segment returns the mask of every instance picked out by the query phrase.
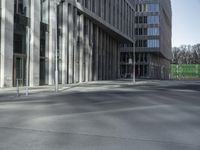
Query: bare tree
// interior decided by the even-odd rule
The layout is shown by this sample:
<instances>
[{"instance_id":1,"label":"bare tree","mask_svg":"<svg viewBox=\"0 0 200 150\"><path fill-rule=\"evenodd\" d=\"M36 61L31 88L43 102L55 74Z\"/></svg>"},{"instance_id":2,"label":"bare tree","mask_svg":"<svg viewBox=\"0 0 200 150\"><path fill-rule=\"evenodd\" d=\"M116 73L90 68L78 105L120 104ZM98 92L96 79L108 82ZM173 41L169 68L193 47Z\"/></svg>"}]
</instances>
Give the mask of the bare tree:
<instances>
[{"instance_id":1,"label":"bare tree","mask_svg":"<svg viewBox=\"0 0 200 150\"><path fill-rule=\"evenodd\" d=\"M183 45L179 47L174 47L172 50L173 54L173 58L172 63L175 64L200 64L200 44L197 44L193 46L189 45Z\"/></svg>"}]
</instances>

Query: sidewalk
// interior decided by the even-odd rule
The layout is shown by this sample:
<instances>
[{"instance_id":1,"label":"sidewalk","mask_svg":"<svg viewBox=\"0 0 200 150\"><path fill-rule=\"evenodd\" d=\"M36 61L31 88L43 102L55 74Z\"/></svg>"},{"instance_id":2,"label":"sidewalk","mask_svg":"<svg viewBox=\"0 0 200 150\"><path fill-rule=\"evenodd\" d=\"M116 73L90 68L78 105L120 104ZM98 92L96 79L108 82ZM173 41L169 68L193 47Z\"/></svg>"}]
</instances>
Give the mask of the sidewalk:
<instances>
[{"instance_id":1,"label":"sidewalk","mask_svg":"<svg viewBox=\"0 0 200 150\"><path fill-rule=\"evenodd\" d=\"M70 92L66 90L72 90L70 89L76 88L80 89L87 88L88 90L92 88L92 89L96 88L95 89L99 90L103 87L114 88L117 86L124 86L122 85L135 86L145 84L150 82L151 81L142 80L138 80L134 85L132 81L133 80L116 80L114 81L100 81L86 82L88 83L82 82L84 83L71 84L59 85L59 90L57 94L55 91L55 86L49 86L47 85L45 86L29 87L28 91L29 95L27 98L26 93L26 87L20 87L19 90L19 96L18 94L17 87L5 88L0 88L0 101L10 101L20 99L25 99L33 97L44 96L48 96L53 95L60 94L64 92Z\"/></svg>"},{"instance_id":2,"label":"sidewalk","mask_svg":"<svg viewBox=\"0 0 200 150\"><path fill-rule=\"evenodd\" d=\"M55 86L51 86L45 85L47 86L43 86L29 87L28 90L29 95L27 97L26 94L26 87L19 87L19 94L17 87L5 88L0 88L0 101L10 101L20 99L24 99L33 97L42 96L47 96L54 95L56 94L55 90ZM59 89L58 93L62 92L68 89L70 89L81 85L79 84L69 84L65 85L59 85Z\"/></svg>"}]
</instances>

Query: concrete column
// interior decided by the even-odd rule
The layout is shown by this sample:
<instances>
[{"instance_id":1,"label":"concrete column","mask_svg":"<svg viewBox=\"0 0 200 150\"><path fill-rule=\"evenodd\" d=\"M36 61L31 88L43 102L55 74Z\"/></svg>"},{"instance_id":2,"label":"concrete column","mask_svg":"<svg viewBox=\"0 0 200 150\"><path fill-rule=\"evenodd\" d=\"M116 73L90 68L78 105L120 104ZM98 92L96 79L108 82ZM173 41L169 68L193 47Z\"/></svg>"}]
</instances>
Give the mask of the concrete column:
<instances>
[{"instance_id":1,"label":"concrete column","mask_svg":"<svg viewBox=\"0 0 200 150\"><path fill-rule=\"evenodd\" d=\"M105 9L104 4L104 0L100 0L101 2L101 16L104 20L105 19L104 16L105 11L103 10Z\"/></svg>"},{"instance_id":2,"label":"concrete column","mask_svg":"<svg viewBox=\"0 0 200 150\"><path fill-rule=\"evenodd\" d=\"M127 17L128 21L127 28L127 35L130 36L130 7L128 5L127 10Z\"/></svg>"},{"instance_id":3,"label":"concrete column","mask_svg":"<svg viewBox=\"0 0 200 150\"><path fill-rule=\"evenodd\" d=\"M12 0L1 0L1 39L1 45L0 66L0 87L12 87L13 85L13 46L14 20L14 1Z\"/></svg>"},{"instance_id":4,"label":"concrete column","mask_svg":"<svg viewBox=\"0 0 200 150\"><path fill-rule=\"evenodd\" d=\"M92 81L93 71L93 23L90 21L89 25L90 23L90 31L89 34L90 32L89 37L90 42L88 43L90 43L89 46L89 81Z\"/></svg>"},{"instance_id":5,"label":"concrete column","mask_svg":"<svg viewBox=\"0 0 200 150\"><path fill-rule=\"evenodd\" d=\"M56 29L57 25L55 24L56 20L55 8L54 4L55 5L53 1L50 1L50 5L49 22L49 85L53 85L54 83L55 69L54 71L55 67L54 65L55 63L55 56L56 42L55 44L56 38Z\"/></svg>"},{"instance_id":6,"label":"concrete column","mask_svg":"<svg viewBox=\"0 0 200 150\"><path fill-rule=\"evenodd\" d=\"M117 42L115 40L115 44L114 55L115 60L114 64L115 72L114 70L115 73L114 78L117 79L117 70L118 66L116 65L118 65L117 60Z\"/></svg>"},{"instance_id":7,"label":"concrete column","mask_svg":"<svg viewBox=\"0 0 200 150\"><path fill-rule=\"evenodd\" d=\"M103 44L102 35L102 30L99 29L99 56L98 60L99 58L98 65L99 63L98 76L99 80L102 80L102 65L103 67L102 62L102 48Z\"/></svg>"},{"instance_id":8,"label":"concrete column","mask_svg":"<svg viewBox=\"0 0 200 150\"><path fill-rule=\"evenodd\" d=\"M98 73L99 63L98 64L99 60L98 57L99 59L99 30L98 26L96 26L95 31L95 59L93 60L95 60L94 75L94 80L97 81L98 79L98 75L99 71Z\"/></svg>"},{"instance_id":9,"label":"concrete column","mask_svg":"<svg viewBox=\"0 0 200 150\"><path fill-rule=\"evenodd\" d=\"M119 4L119 0L114 0L115 6L115 15L114 13L115 21L115 26L118 30L118 18L119 12L117 3L118 4Z\"/></svg>"},{"instance_id":10,"label":"concrete column","mask_svg":"<svg viewBox=\"0 0 200 150\"><path fill-rule=\"evenodd\" d=\"M63 27L62 32L62 84L67 84L67 78L68 62L68 2L64 2L66 3L63 3L63 22L62 29Z\"/></svg>"},{"instance_id":11,"label":"concrete column","mask_svg":"<svg viewBox=\"0 0 200 150\"><path fill-rule=\"evenodd\" d=\"M46 32L45 35L45 40L46 38L45 45L45 52L46 54L45 55L47 56L44 56L48 58L49 54L49 32ZM50 83L48 82L49 80L49 63L47 63L45 62L45 84L46 84ZM44 60L46 61L48 60Z\"/></svg>"},{"instance_id":12,"label":"concrete column","mask_svg":"<svg viewBox=\"0 0 200 150\"><path fill-rule=\"evenodd\" d=\"M121 18L122 20L121 15L121 9L122 11L121 7L122 5L121 4L121 0L119 0L119 7L118 5L119 9L119 14L118 19L119 17L119 22L118 29L121 30Z\"/></svg>"},{"instance_id":13,"label":"concrete column","mask_svg":"<svg viewBox=\"0 0 200 150\"><path fill-rule=\"evenodd\" d=\"M78 31L77 25L78 23L77 10L75 7L73 13L74 11L74 41L73 39L74 43L73 42L74 46L74 83L77 83L79 79L78 76L79 72L78 71L78 65L79 67L78 63L79 65L78 52L77 40L78 38L78 33L77 29Z\"/></svg>"},{"instance_id":14,"label":"concrete column","mask_svg":"<svg viewBox=\"0 0 200 150\"><path fill-rule=\"evenodd\" d=\"M133 12L131 8L131 16L130 14L131 18L131 25L130 23L131 28L130 26L131 29L130 34L132 39L133 37L133 24L134 26L133 17Z\"/></svg>"},{"instance_id":15,"label":"concrete column","mask_svg":"<svg viewBox=\"0 0 200 150\"><path fill-rule=\"evenodd\" d=\"M109 36L106 34L104 34L104 43L106 47L105 48L103 54L104 58L103 65L104 71L104 75L103 76L104 80L108 80L109 76L108 77L109 72L108 74L109 68L109 54L110 56L109 51Z\"/></svg>"},{"instance_id":16,"label":"concrete column","mask_svg":"<svg viewBox=\"0 0 200 150\"><path fill-rule=\"evenodd\" d=\"M112 59L111 61L112 57L111 59L112 53L112 40L110 36L108 34L107 36L107 42L108 46L106 56L108 54L107 60L108 64L107 73L107 80L110 80L111 76L111 65Z\"/></svg>"},{"instance_id":17,"label":"concrete column","mask_svg":"<svg viewBox=\"0 0 200 150\"><path fill-rule=\"evenodd\" d=\"M80 69L79 78L79 82L83 82L84 80L84 62L85 64L84 59L84 16L85 15L81 14L80 19L80 36L79 34L80 38L80 49L79 47L80 53L80 62L79 60L80 64Z\"/></svg>"},{"instance_id":18,"label":"concrete column","mask_svg":"<svg viewBox=\"0 0 200 150\"><path fill-rule=\"evenodd\" d=\"M116 53L117 57L116 62L117 63L116 68L116 73L117 71L116 77L117 79L120 78L120 54L119 47L119 43L117 40L116 43L117 41L116 46Z\"/></svg>"},{"instance_id":19,"label":"concrete column","mask_svg":"<svg viewBox=\"0 0 200 150\"><path fill-rule=\"evenodd\" d=\"M117 56L113 55L116 53L114 53L115 47L115 42L113 38L113 42L112 55L112 67L111 65L112 69L112 73L111 71L112 75L112 79L116 78L115 77L115 57Z\"/></svg>"},{"instance_id":20,"label":"concrete column","mask_svg":"<svg viewBox=\"0 0 200 150\"><path fill-rule=\"evenodd\" d=\"M110 70L110 76L109 80L113 79L112 78L113 68L114 67L113 64L113 58L114 60L113 53L113 40L110 36L110 60L109 58L110 62L110 67L109 72Z\"/></svg>"},{"instance_id":21,"label":"concrete column","mask_svg":"<svg viewBox=\"0 0 200 150\"><path fill-rule=\"evenodd\" d=\"M106 0L106 9L105 7L106 11L105 10L106 14L106 19L104 19L108 22L110 22L109 17L110 10L109 7L109 1L111 0Z\"/></svg>"},{"instance_id":22,"label":"concrete column","mask_svg":"<svg viewBox=\"0 0 200 150\"><path fill-rule=\"evenodd\" d=\"M125 7L124 2L124 0L122 0L122 6L121 4L122 10L122 33L124 33L124 26L125 20L125 16L124 13L125 15L125 10L124 5Z\"/></svg>"},{"instance_id":23,"label":"concrete column","mask_svg":"<svg viewBox=\"0 0 200 150\"><path fill-rule=\"evenodd\" d=\"M114 2L112 2L117 0L110 0L111 6L110 11L110 15L109 13L110 17L110 21L111 25L115 26L114 25L113 18L114 17L113 14L114 16L113 11L113 6Z\"/></svg>"},{"instance_id":24,"label":"concrete column","mask_svg":"<svg viewBox=\"0 0 200 150\"><path fill-rule=\"evenodd\" d=\"M108 69L109 73L109 79L108 77L109 81L112 77L112 60L113 60L112 56L113 42L112 38L110 36L109 38L109 71Z\"/></svg>"},{"instance_id":25,"label":"concrete column","mask_svg":"<svg viewBox=\"0 0 200 150\"><path fill-rule=\"evenodd\" d=\"M128 16L127 9L128 9L126 1L125 2L125 34L127 34L128 24Z\"/></svg>"},{"instance_id":26,"label":"concrete column","mask_svg":"<svg viewBox=\"0 0 200 150\"><path fill-rule=\"evenodd\" d=\"M112 79L115 79L115 66L116 68L115 64L116 66L115 61L115 57L116 59L115 52L115 41L113 38L113 43L112 56L112 67L111 65L112 69Z\"/></svg>"},{"instance_id":27,"label":"concrete column","mask_svg":"<svg viewBox=\"0 0 200 150\"><path fill-rule=\"evenodd\" d=\"M96 0L95 3L96 12L98 16L101 16L100 11L101 13L100 9L101 11L101 0Z\"/></svg>"},{"instance_id":28,"label":"concrete column","mask_svg":"<svg viewBox=\"0 0 200 150\"><path fill-rule=\"evenodd\" d=\"M91 0L88 0L88 9L91 10Z\"/></svg>"},{"instance_id":29,"label":"concrete column","mask_svg":"<svg viewBox=\"0 0 200 150\"><path fill-rule=\"evenodd\" d=\"M41 13L40 7L41 9L40 4L41 4L40 1L31 0L31 11L30 15L31 21L31 34L30 51L30 86L37 86L39 85L40 77L39 78L40 72L40 17Z\"/></svg>"},{"instance_id":30,"label":"concrete column","mask_svg":"<svg viewBox=\"0 0 200 150\"><path fill-rule=\"evenodd\" d=\"M68 46L69 54L69 60L68 64L69 62L68 66L69 64L68 69L69 70L68 73L69 73L68 76L69 80L68 78L69 84L72 84L74 81L74 58L73 60L74 56L73 48L74 44L74 25L73 10L73 5L69 5L68 11L69 19L68 17L69 28L68 32L69 38L68 36L69 42Z\"/></svg>"},{"instance_id":31,"label":"concrete column","mask_svg":"<svg viewBox=\"0 0 200 150\"><path fill-rule=\"evenodd\" d=\"M107 43L108 45L107 40L107 36L105 32L102 34L102 39L103 37L102 41L103 39L102 55L102 79L105 80L106 80L107 76L107 68L108 64L107 59L108 61L107 56L108 56L107 51L108 47L107 49Z\"/></svg>"},{"instance_id":32,"label":"concrete column","mask_svg":"<svg viewBox=\"0 0 200 150\"><path fill-rule=\"evenodd\" d=\"M89 80L89 66L90 68L89 63L90 63L89 58L90 60L89 53L90 55L89 50L90 52L89 48L90 50L89 45L89 21L86 17L85 21L86 27L85 42L85 81L88 82Z\"/></svg>"}]
</instances>

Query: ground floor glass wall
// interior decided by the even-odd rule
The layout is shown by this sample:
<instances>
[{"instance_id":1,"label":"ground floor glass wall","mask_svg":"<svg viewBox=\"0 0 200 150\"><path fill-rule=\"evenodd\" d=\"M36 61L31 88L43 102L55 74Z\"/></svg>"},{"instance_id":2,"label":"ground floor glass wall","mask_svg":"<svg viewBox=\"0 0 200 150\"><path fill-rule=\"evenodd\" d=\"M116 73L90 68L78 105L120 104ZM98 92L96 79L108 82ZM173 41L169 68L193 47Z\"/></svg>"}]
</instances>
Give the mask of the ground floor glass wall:
<instances>
[{"instance_id":1,"label":"ground floor glass wall","mask_svg":"<svg viewBox=\"0 0 200 150\"><path fill-rule=\"evenodd\" d=\"M25 17L17 14L15 14L15 19L14 17L15 22L14 27L14 48L13 65L13 85L16 86L17 84L21 85L25 85L26 81L26 71L27 49L27 45L29 44L27 40L28 37L27 32L29 19Z\"/></svg>"},{"instance_id":2,"label":"ground floor glass wall","mask_svg":"<svg viewBox=\"0 0 200 150\"><path fill-rule=\"evenodd\" d=\"M144 53L136 53L135 56L135 74L136 78L140 78L157 79L169 79L169 71L170 61L163 58L160 54ZM134 67L131 62L131 61L134 56L133 57L133 52L129 52L121 51L120 62L120 72L121 78L132 78L132 74L134 69Z\"/></svg>"}]
</instances>

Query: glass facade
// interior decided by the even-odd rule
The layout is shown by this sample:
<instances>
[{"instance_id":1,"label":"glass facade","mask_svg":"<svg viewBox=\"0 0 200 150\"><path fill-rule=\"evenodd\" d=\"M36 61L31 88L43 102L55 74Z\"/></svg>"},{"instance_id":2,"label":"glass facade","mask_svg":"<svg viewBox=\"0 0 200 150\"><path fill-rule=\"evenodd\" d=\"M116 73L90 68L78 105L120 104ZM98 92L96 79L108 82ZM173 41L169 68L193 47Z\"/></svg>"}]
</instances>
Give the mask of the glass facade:
<instances>
[{"instance_id":1,"label":"glass facade","mask_svg":"<svg viewBox=\"0 0 200 150\"><path fill-rule=\"evenodd\" d=\"M159 4L157 3L149 3L147 4L137 4L136 7L136 12L159 12Z\"/></svg>"},{"instance_id":2,"label":"glass facade","mask_svg":"<svg viewBox=\"0 0 200 150\"><path fill-rule=\"evenodd\" d=\"M47 24L49 23L49 0L41 0L41 22Z\"/></svg>"},{"instance_id":3,"label":"glass facade","mask_svg":"<svg viewBox=\"0 0 200 150\"><path fill-rule=\"evenodd\" d=\"M155 4L146 4L146 11L149 12L159 12L159 4L157 4L153 3Z\"/></svg>"},{"instance_id":4,"label":"glass facade","mask_svg":"<svg viewBox=\"0 0 200 150\"><path fill-rule=\"evenodd\" d=\"M150 48L159 48L160 46L160 42L157 38L156 40L148 40L147 43L147 47Z\"/></svg>"},{"instance_id":5,"label":"glass facade","mask_svg":"<svg viewBox=\"0 0 200 150\"><path fill-rule=\"evenodd\" d=\"M48 67L49 61L48 57L49 53L48 49L49 31L49 0L41 0L41 15L40 32L40 85L43 85L48 84L48 79L47 81L48 75Z\"/></svg>"},{"instance_id":6,"label":"glass facade","mask_svg":"<svg viewBox=\"0 0 200 150\"><path fill-rule=\"evenodd\" d=\"M159 16L148 16L147 19L147 23L150 24L159 24Z\"/></svg>"},{"instance_id":7,"label":"glass facade","mask_svg":"<svg viewBox=\"0 0 200 150\"><path fill-rule=\"evenodd\" d=\"M28 0L15 0L14 7L14 13L15 11L14 18L14 47L13 66L13 85L16 86L17 82L17 80L20 85L25 85L26 75L26 71L27 49L29 45L29 41L28 29L30 25L30 18L29 20L30 12L30 1Z\"/></svg>"},{"instance_id":8,"label":"glass facade","mask_svg":"<svg viewBox=\"0 0 200 150\"><path fill-rule=\"evenodd\" d=\"M28 17L30 16L30 0L15 0L15 4L14 9L15 7L15 13L18 14Z\"/></svg>"},{"instance_id":9,"label":"glass facade","mask_svg":"<svg viewBox=\"0 0 200 150\"><path fill-rule=\"evenodd\" d=\"M135 35L147 35L147 28L136 28L135 31Z\"/></svg>"},{"instance_id":10,"label":"glass facade","mask_svg":"<svg viewBox=\"0 0 200 150\"><path fill-rule=\"evenodd\" d=\"M160 34L160 29L157 27L153 28L148 28L148 36L159 36Z\"/></svg>"}]
</instances>

